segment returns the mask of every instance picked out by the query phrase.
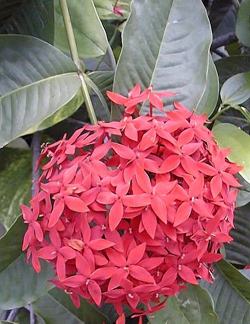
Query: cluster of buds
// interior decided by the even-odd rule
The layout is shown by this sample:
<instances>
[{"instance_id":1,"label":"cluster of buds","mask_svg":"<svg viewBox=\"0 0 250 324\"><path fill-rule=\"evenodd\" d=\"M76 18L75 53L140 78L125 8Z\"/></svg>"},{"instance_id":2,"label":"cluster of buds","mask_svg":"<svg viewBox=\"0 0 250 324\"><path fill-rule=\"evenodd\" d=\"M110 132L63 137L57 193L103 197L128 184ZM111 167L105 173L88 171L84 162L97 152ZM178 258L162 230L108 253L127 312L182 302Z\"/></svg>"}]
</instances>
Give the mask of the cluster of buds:
<instances>
[{"instance_id":1,"label":"cluster of buds","mask_svg":"<svg viewBox=\"0 0 250 324\"><path fill-rule=\"evenodd\" d=\"M232 241L229 233L233 225L233 214L237 192L238 183L234 176L241 168L227 160L228 151L218 147L210 130L205 127L206 117L193 113L176 101L173 110L159 116L153 116L153 109L163 109L162 98L173 95L167 92L157 92L150 88L142 91L137 84L126 97L108 91L108 97L115 103L123 106L125 113L122 121L100 122L96 125L86 125L76 131L68 140L65 135L61 140L44 148L40 156L42 173L39 182L39 191L32 199L29 207L21 205L23 217L28 226L23 242L23 247L35 270L39 272L41 259L52 263L55 271L54 285L68 292L75 305L80 306L80 296L99 306L104 303L113 304L119 315L119 324L124 321L123 306L128 305L134 314L144 314L152 312L163 306L162 300L179 292L188 283L197 284L199 279L212 280L211 265L221 259L220 249L223 243ZM150 114L146 116L138 116L138 107L145 103L149 105Z\"/></svg>"}]
</instances>

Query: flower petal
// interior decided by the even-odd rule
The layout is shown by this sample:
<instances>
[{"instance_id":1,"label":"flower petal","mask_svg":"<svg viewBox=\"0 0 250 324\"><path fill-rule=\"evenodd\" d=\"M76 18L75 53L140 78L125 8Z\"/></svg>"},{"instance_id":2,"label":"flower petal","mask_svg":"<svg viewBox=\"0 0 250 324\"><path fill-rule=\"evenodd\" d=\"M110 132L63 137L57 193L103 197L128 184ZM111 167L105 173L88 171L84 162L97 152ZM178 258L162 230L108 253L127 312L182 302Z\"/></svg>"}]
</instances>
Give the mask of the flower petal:
<instances>
[{"instance_id":1,"label":"flower petal","mask_svg":"<svg viewBox=\"0 0 250 324\"><path fill-rule=\"evenodd\" d=\"M155 281L153 277L152 277L148 271L141 267L136 265L130 265L129 268L129 274L134 278L140 281L146 282L149 283L155 283Z\"/></svg>"},{"instance_id":2,"label":"flower petal","mask_svg":"<svg viewBox=\"0 0 250 324\"><path fill-rule=\"evenodd\" d=\"M115 230L116 228L119 224L122 219L124 211L123 209L123 205L121 201L122 200L117 200L111 208L109 212L109 227L111 231Z\"/></svg>"},{"instance_id":3,"label":"flower petal","mask_svg":"<svg viewBox=\"0 0 250 324\"><path fill-rule=\"evenodd\" d=\"M89 211L88 207L86 205L80 198L71 196L65 196L64 199L66 206L71 210L77 212L85 212Z\"/></svg>"},{"instance_id":4,"label":"flower petal","mask_svg":"<svg viewBox=\"0 0 250 324\"><path fill-rule=\"evenodd\" d=\"M183 202L178 208L176 213L174 223L174 227L176 227L184 222L188 219L190 215L192 210L192 206L191 206L190 202Z\"/></svg>"}]
</instances>

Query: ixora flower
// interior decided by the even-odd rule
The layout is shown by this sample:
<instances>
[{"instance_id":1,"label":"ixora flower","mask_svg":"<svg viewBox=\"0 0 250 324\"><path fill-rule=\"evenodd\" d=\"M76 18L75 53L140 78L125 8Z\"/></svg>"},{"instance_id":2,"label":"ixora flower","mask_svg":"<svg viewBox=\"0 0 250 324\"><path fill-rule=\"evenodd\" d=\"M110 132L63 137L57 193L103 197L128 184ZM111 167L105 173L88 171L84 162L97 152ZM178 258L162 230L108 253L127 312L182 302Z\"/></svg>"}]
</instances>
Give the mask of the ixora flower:
<instances>
[{"instance_id":1,"label":"ixora flower","mask_svg":"<svg viewBox=\"0 0 250 324\"><path fill-rule=\"evenodd\" d=\"M167 92L156 92L151 88L141 91L140 85L136 85L126 97L112 92L106 94L115 103L124 106L126 116L120 121L100 122L96 125L86 125L76 131L68 140L65 135L61 140L44 148L40 156L42 173L39 182L39 192L32 199L29 206L21 206L24 220L28 227L23 242L23 250L27 250L27 255L36 271L40 271L40 259L45 260L53 264L55 272L54 284L68 293L76 306L80 306L80 296L99 306L104 303L112 303L120 316L117 323L124 323L123 306L128 305L135 315L151 313L164 306L164 300L180 291L188 283L197 284L199 279L212 280L211 265L221 259L219 251L222 244L232 241L229 233L233 225L233 214L237 192L238 183L234 176L241 168L227 160L228 151L220 149L215 142L210 130L205 127L206 117L193 113L178 102L174 102L175 109L162 116L152 116L153 109L163 109L162 97L173 96ZM138 116L138 107L146 101L150 105L150 114L146 116Z\"/></svg>"}]
</instances>

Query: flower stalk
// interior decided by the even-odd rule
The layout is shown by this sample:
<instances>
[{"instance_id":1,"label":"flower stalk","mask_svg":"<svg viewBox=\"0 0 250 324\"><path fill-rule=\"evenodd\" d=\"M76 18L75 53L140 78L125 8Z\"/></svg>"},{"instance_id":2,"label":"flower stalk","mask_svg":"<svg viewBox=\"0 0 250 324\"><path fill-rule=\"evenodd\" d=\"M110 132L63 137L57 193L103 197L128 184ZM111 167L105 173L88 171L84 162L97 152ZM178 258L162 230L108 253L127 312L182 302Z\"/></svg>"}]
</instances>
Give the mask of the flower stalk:
<instances>
[{"instance_id":1,"label":"flower stalk","mask_svg":"<svg viewBox=\"0 0 250 324\"><path fill-rule=\"evenodd\" d=\"M83 96L86 106L88 114L89 117L92 124L96 124L97 122L97 118L91 100L86 83L84 77L84 69L81 62L79 57L75 38L73 29L69 12L67 2L67 0L60 0L60 4L63 17L67 36L69 44L69 46L72 58L78 69L78 73L81 81L81 88Z\"/></svg>"}]
</instances>

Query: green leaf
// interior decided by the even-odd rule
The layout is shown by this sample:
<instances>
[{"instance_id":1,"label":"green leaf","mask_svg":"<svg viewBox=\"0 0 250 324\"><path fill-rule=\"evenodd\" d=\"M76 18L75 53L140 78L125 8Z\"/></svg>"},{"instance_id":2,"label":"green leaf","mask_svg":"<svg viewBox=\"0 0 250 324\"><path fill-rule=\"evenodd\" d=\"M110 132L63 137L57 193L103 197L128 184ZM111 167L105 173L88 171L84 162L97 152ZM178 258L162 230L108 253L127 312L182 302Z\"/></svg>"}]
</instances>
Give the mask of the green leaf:
<instances>
[{"instance_id":1,"label":"green leaf","mask_svg":"<svg viewBox=\"0 0 250 324\"><path fill-rule=\"evenodd\" d=\"M215 267L215 282L212 284L204 283L203 285L211 294L215 304L215 309L220 319L220 324L243 324L250 323L250 281L246 278L234 267L225 261L223 260L218 263Z\"/></svg>"},{"instance_id":2,"label":"green leaf","mask_svg":"<svg viewBox=\"0 0 250 324\"><path fill-rule=\"evenodd\" d=\"M250 222L249 223L250 216L250 204L248 204L235 210L234 222L235 228L229 233L233 237L233 241L225 246L226 252L226 259L231 262L235 264L250 265Z\"/></svg>"},{"instance_id":3,"label":"green leaf","mask_svg":"<svg viewBox=\"0 0 250 324\"><path fill-rule=\"evenodd\" d=\"M240 41L242 43L247 46L250 46L250 1L248 0L243 0L240 6L240 8L238 14L236 26L236 34Z\"/></svg>"},{"instance_id":4,"label":"green leaf","mask_svg":"<svg viewBox=\"0 0 250 324\"><path fill-rule=\"evenodd\" d=\"M68 3L69 11L72 18L72 24L76 40L78 51L80 57L93 57L100 56L105 54L108 46L108 43L105 31L100 21L98 16L94 5L92 0L69 0ZM67 38L63 19L59 2L59 0L54 0L55 16L55 27L54 31L55 35L54 41L54 45L58 47L64 51L68 51L69 47Z\"/></svg>"},{"instance_id":5,"label":"green leaf","mask_svg":"<svg viewBox=\"0 0 250 324\"><path fill-rule=\"evenodd\" d=\"M207 81L207 85L205 91L202 96L200 101L197 106L196 111L198 114L199 112L208 114L209 115L213 112L217 104L219 92L219 83L218 76L216 68L212 59L212 57L210 54L209 65Z\"/></svg>"},{"instance_id":6,"label":"green leaf","mask_svg":"<svg viewBox=\"0 0 250 324\"><path fill-rule=\"evenodd\" d=\"M235 56L227 57L219 60L215 62L215 63L219 76L220 85L222 85L227 79L236 74L244 72L250 71L250 55L237 55Z\"/></svg>"},{"instance_id":7,"label":"green leaf","mask_svg":"<svg viewBox=\"0 0 250 324\"><path fill-rule=\"evenodd\" d=\"M39 125L46 119L51 116L72 99L75 95L80 87L80 81L74 64L68 57L52 46L40 40L29 36L15 35L1 35L0 39L0 93L2 96L0 99L0 148L17 137L27 133L32 126L32 131L39 129Z\"/></svg>"},{"instance_id":8,"label":"green leaf","mask_svg":"<svg viewBox=\"0 0 250 324\"><path fill-rule=\"evenodd\" d=\"M170 1L163 0L151 1L141 1L135 0L132 4L132 10L122 35L123 46L116 72L114 84L114 91L121 93L125 95L136 83L140 83L143 87L147 87L152 84L155 90L169 90L178 94L173 99L181 101L191 109L196 109L206 89L209 63L209 50L212 38L209 22L206 11L201 1L194 0L184 1L180 0ZM114 118L120 117L116 108L113 113ZM147 113L148 107L144 106L142 110L143 114Z\"/></svg>"},{"instance_id":9,"label":"green leaf","mask_svg":"<svg viewBox=\"0 0 250 324\"><path fill-rule=\"evenodd\" d=\"M83 104L84 100L82 95L82 91L83 90L79 89L75 96L65 105L62 107L55 113L51 116L47 118L42 122L40 124L30 128L26 133L33 133L39 130L47 129L48 128L60 122L69 117L77 111L79 107Z\"/></svg>"},{"instance_id":10,"label":"green leaf","mask_svg":"<svg viewBox=\"0 0 250 324\"><path fill-rule=\"evenodd\" d=\"M0 272L4 270L21 255L22 251L21 250L22 242L26 227L24 224L22 217L19 217L12 226L0 239Z\"/></svg>"},{"instance_id":11,"label":"green leaf","mask_svg":"<svg viewBox=\"0 0 250 324\"><path fill-rule=\"evenodd\" d=\"M84 323L99 324L105 322L105 323L109 322L107 318L94 306L90 304L85 300L81 300L81 306L77 309L72 303L69 297L64 291L54 288L47 294L38 299L33 305L35 312L43 319L46 324L59 324L64 323L77 324Z\"/></svg>"},{"instance_id":12,"label":"green leaf","mask_svg":"<svg viewBox=\"0 0 250 324\"><path fill-rule=\"evenodd\" d=\"M2 16L0 20L0 32L3 33L9 33L7 34L18 33L28 35L32 35L47 41L53 44L54 36L54 9L53 0L10 0L2 0L0 3L0 11Z\"/></svg>"},{"instance_id":13,"label":"green leaf","mask_svg":"<svg viewBox=\"0 0 250 324\"><path fill-rule=\"evenodd\" d=\"M15 1L11 8L8 4L10 0L5 0L0 2L5 4L6 8L5 8L7 17L0 29L1 33L18 33L35 36L44 40L54 45L69 54L69 48L62 15L60 7L59 0L37 0ZM92 0L71 0L67 2L72 20L73 29L76 39L79 54L81 58L103 56L107 49L108 43L106 35L96 11Z\"/></svg>"},{"instance_id":14,"label":"green leaf","mask_svg":"<svg viewBox=\"0 0 250 324\"><path fill-rule=\"evenodd\" d=\"M4 271L0 272L1 291L0 298L0 309L9 309L26 306L36 300L40 297L46 294L49 289L51 289L51 285L49 284L48 280L52 278L53 276L51 269L48 263L42 263L42 269L39 274L35 273L35 272L31 265L26 263L24 256L23 254L7 267Z\"/></svg>"},{"instance_id":15,"label":"green leaf","mask_svg":"<svg viewBox=\"0 0 250 324\"><path fill-rule=\"evenodd\" d=\"M127 18L129 14L131 0L128 0L118 1L117 5L121 10L123 15L121 16L113 13L113 9L116 2L116 0L93 0L100 19L114 19L123 20Z\"/></svg>"},{"instance_id":16,"label":"green leaf","mask_svg":"<svg viewBox=\"0 0 250 324\"><path fill-rule=\"evenodd\" d=\"M184 290L175 297L168 298L167 304L165 308L153 314L153 319L150 323L164 324L168 323L189 324L214 324L219 323L216 313L214 311L212 302L211 298L207 292L199 286L195 286L189 285L187 289Z\"/></svg>"},{"instance_id":17,"label":"green leaf","mask_svg":"<svg viewBox=\"0 0 250 324\"><path fill-rule=\"evenodd\" d=\"M221 147L226 148L230 148L231 151L229 156L229 160L243 166L243 169L239 172L246 181L250 182L250 152L248 148L250 147L250 136L239 128L231 124L227 123L218 123L213 129L213 133L217 142Z\"/></svg>"},{"instance_id":18,"label":"green leaf","mask_svg":"<svg viewBox=\"0 0 250 324\"><path fill-rule=\"evenodd\" d=\"M238 1L236 0L213 0L212 3L211 7L209 11L209 17L211 22L211 26L214 33L219 34L225 34L230 32L234 32L235 25L236 19L235 17L237 12L238 5Z\"/></svg>"},{"instance_id":19,"label":"green leaf","mask_svg":"<svg viewBox=\"0 0 250 324\"><path fill-rule=\"evenodd\" d=\"M250 72L246 72L244 73L240 73L233 76L226 81L222 86L220 95L221 95L222 102L228 104L240 104L246 101L250 96Z\"/></svg>"},{"instance_id":20,"label":"green leaf","mask_svg":"<svg viewBox=\"0 0 250 324\"><path fill-rule=\"evenodd\" d=\"M25 203L30 199L31 187L31 171L32 167L31 156L31 152L28 150L22 150L10 148L4 148L0 150L0 159L1 163L0 170L0 221L5 227L7 230L11 226L16 219L20 213L20 204Z\"/></svg>"},{"instance_id":21,"label":"green leaf","mask_svg":"<svg viewBox=\"0 0 250 324\"><path fill-rule=\"evenodd\" d=\"M238 176L241 187L239 188L239 192L238 192L236 204L237 207L241 207L249 203L250 201L250 183L249 183L246 181L240 176Z\"/></svg>"},{"instance_id":22,"label":"green leaf","mask_svg":"<svg viewBox=\"0 0 250 324\"><path fill-rule=\"evenodd\" d=\"M112 88L114 76L114 72L112 71L96 71L88 74L89 78L96 84L104 96L105 94L106 96L106 91L111 90Z\"/></svg>"}]
</instances>

